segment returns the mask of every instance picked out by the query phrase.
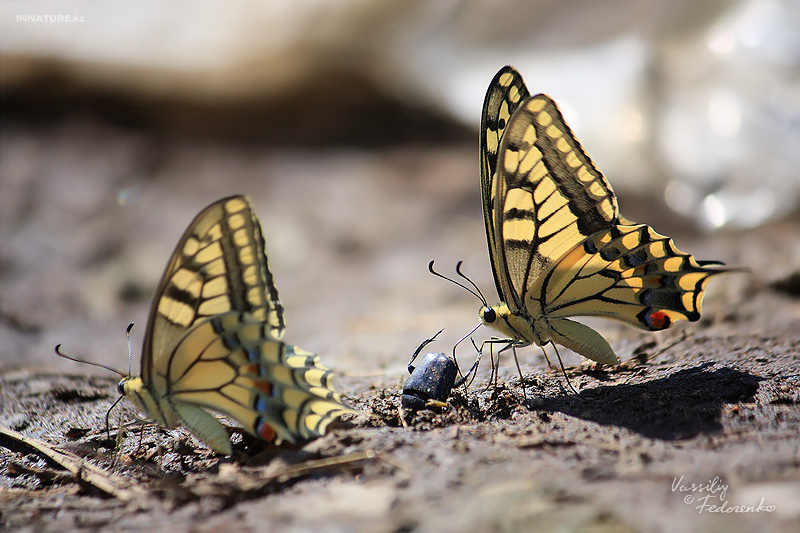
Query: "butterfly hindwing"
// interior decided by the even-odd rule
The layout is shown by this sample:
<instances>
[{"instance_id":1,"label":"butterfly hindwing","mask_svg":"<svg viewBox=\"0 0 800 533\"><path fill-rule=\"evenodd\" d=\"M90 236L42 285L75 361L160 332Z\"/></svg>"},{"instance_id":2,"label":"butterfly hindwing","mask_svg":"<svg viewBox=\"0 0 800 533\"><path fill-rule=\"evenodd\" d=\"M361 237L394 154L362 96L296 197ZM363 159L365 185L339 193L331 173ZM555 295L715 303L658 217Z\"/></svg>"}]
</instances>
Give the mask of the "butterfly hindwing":
<instances>
[{"instance_id":1,"label":"butterfly hindwing","mask_svg":"<svg viewBox=\"0 0 800 533\"><path fill-rule=\"evenodd\" d=\"M725 271L708 265L701 266L689 255L678 250L671 239L659 234L647 225L619 226L595 234L562 256L532 292L539 293L545 313L552 318L575 316L595 316L615 319L636 327L654 331L668 328L675 320L697 321L700 317L702 296L705 284L710 276Z\"/></svg>"},{"instance_id":2,"label":"butterfly hindwing","mask_svg":"<svg viewBox=\"0 0 800 533\"><path fill-rule=\"evenodd\" d=\"M337 395L330 387L331 371L321 365L316 355L271 339L266 324L246 313L233 311L206 319L188 332L177 344L164 371L169 390L168 395L176 405L190 404L214 409L240 422L252 434L270 440L277 436L278 441L294 442L298 437L306 439L321 435L328 424L338 415L346 411Z\"/></svg>"}]
</instances>

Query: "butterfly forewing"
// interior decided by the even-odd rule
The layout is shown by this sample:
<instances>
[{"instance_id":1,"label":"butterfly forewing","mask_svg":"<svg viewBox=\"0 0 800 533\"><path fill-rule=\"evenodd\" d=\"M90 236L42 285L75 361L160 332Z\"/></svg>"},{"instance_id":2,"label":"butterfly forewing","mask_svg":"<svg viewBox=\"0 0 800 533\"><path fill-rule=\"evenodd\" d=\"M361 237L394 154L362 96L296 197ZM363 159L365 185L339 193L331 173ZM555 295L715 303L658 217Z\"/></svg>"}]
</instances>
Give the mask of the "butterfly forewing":
<instances>
[{"instance_id":1,"label":"butterfly forewing","mask_svg":"<svg viewBox=\"0 0 800 533\"><path fill-rule=\"evenodd\" d=\"M285 329L283 311L266 258L264 241L260 226L248 198L236 196L223 199L209 206L195 218L181 238L163 275L151 307L142 362L142 376L146 379L150 377L152 360L167 351L187 329L204 318L233 310L248 312L254 317L267 323L270 336L279 340Z\"/></svg>"},{"instance_id":2,"label":"butterfly forewing","mask_svg":"<svg viewBox=\"0 0 800 533\"><path fill-rule=\"evenodd\" d=\"M494 183L496 176L498 152L503 135L512 115L523 101L529 97L529 93L520 74L512 67L506 66L497 73L491 83L483 104L480 131L480 162L482 202L492 268L498 293L502 295L503 290L495 260L496 249L495 242L493 205Z\"/></svg>"},{"instance_id":3,"label":"butterfly forewing","mask_svg":"<svg viewBox=\"0 0 800 533\"><path fill-rule=\"evenodd\" d=\"M494 207L494 232L499 236L497 257L500 271L508 273L508 289L517 306L522 307L522 297L528 289L562 254L596 232L616 224L618 209L613 190L585 153L565 123L553 101L545 95L538 95L527 100L512 117L500 145Z\"/></svg>"}]
</instances>

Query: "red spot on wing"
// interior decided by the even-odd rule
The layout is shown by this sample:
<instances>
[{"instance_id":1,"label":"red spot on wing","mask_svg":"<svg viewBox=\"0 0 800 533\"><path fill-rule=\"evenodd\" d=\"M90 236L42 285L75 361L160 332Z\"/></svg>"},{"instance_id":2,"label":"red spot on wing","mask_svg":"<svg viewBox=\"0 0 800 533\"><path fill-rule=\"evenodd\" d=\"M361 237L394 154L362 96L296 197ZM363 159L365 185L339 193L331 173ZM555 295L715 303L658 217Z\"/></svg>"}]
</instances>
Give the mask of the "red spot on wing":
<instances>
[{"instance_id":1,"label":"red spot on wing","mask_svg":"<svg viewBox=\"0 0 800 533\"><path fill-rule=\"evenodd\" d=\"M269 381L263 380L253 380L253 386L264 394L268 396L272 394L273 386Z\"/></svg>"},{"instance_id":2,"label":"red spot on wing","mask_svg":"<svg viewBox=\"0 0 800 533\"><path fill-rule=\"evenodd\" d=\"M250 365L244 365L240 367L240 372L241 374L245 374L258 375L259 368L259 364L252 364Z\"/></svg>"},{"instance_id":3,"label":"red spot on wing","mask_svg":"<svg viewBox=\"0 0 800 533\"><path fill-rule=\"evenodd\" d=\"M658 330L663 329L669 326L670 322L669 316L665 313L661 311L652 311L648 317L648 321L651 328Z\"/></svg>"},{"instance_id":4,"label":"red spot on wing","mask_svg":"<svg viewBox=\"0 0 800 533\"><path fill-rule=\"evenodd\" d=\"M270 442L274 440L276 436L276 433L272 427L268 424L262 420L257 424L256 431L259 437L268 442Z\"/></svg>"}]
</instances>

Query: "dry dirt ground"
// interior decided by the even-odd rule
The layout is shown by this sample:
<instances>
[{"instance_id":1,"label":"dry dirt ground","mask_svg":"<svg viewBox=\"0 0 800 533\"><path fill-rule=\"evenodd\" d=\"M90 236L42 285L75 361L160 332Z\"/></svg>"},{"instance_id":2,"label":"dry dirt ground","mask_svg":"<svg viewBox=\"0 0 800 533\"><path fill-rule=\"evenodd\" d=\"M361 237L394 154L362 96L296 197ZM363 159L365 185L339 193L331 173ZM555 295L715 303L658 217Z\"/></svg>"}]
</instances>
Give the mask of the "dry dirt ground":
<instances>
[{"instance_id":1,"label":"dry dirt ground","mask_svg":"<svg viewBox=\"0 0 800 533\"><path fill-rule=\"evenodd\" d=\"M455 391L446 410L403 416L399 408L406 363L417 344L444 326L445 332L428 350L446 351L477 322L478 300L426 272L429 259L450 273L458 259L487 294L492 288L478 200L477 157L473 146L382 150L263 150L199 142L166 142L89 123L71 123L45 128L7 127L3 134L0 356L0 530L61 532L66 530L423 532L428 531L797 531L800 526L800 287L800 226L795 218L747 232L703 236L637 196L620 194L623 213L676 237L679 246L704 259L718 259L753 270L711 281L702 320L655 335L594 321L625 362L617 368L594 368L562 349L573 394L536 348L519 351L524 382L507 354L501 359L498 384L488 386L489 366L486 358L473 385ZM319 440L297 447L275 448L232 430L236 453L227 459L213 454L184 431L135 426L135 410L124 401L111 412L110 436L106 432L106 414L117 397L115 376L54 357L53 346L61 342L66 353L126 369L124 329L129 321L144 324L150 296L171 249L192 216L210 201L234 193L250 194L264 226L270 261L287 313L287 341L315 352L338 373L337 388L357 411ZM143 327L134 328L134 369L137 365ZM458 348L461 365L475 357L470 348Z\"/></svg>"}]
</instances>

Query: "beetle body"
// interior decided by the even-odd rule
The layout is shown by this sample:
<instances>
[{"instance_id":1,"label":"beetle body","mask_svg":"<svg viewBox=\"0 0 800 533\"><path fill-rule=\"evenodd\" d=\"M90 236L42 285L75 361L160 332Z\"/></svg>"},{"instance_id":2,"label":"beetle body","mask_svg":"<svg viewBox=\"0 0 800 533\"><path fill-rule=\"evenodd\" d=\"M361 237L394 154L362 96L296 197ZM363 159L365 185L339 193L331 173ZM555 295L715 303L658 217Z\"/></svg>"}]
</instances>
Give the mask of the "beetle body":
<instances>
[{"instance_id":1,"label":"beetle body","mask_svg":"<svg viewBox=\"0 0 800 533\"><path fill-rule=\"evenodd\" d=\"M419 365L415 368L409 364L410 377L406 380L402 394L402 407L411 411L416 411L434 406L444 407L455 384L458 369L453 359L443 353L427 353L422 359Z\"/></svg>"}]
</instances>

